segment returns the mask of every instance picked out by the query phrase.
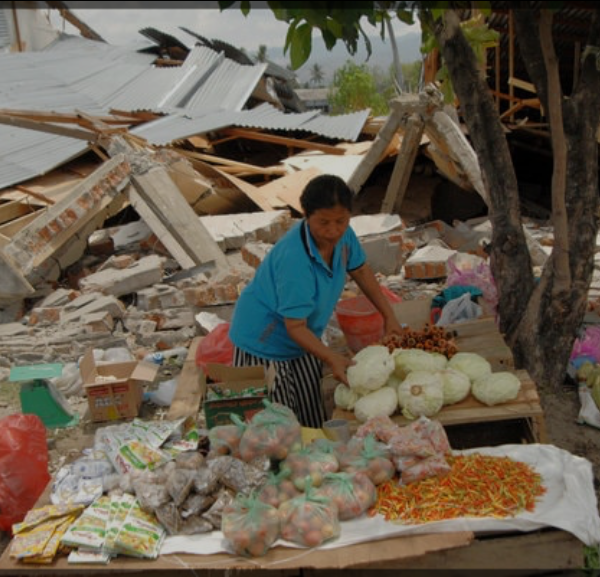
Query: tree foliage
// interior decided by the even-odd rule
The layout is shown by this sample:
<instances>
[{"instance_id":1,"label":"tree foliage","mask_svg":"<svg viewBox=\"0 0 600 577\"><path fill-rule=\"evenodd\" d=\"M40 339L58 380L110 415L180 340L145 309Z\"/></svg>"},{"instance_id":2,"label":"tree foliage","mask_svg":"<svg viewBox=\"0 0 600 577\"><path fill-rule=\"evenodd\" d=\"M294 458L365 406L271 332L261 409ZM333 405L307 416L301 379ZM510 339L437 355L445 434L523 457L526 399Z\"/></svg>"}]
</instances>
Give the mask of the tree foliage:
<instances>
[{"instance_id":1,"label":"tree foliage","mask_svg":"<svg viewBox=\"0 0 600 577\"><path fill-rule=\"evenodd\" d=\"M377 90L376 79L369 69L365 64L358 65L348 60L345 65L335 71L333 81L329 93L328 99L331 113L336 114L348 113L371 108L372 115L384 115L389 113L388 102L393 93L386 96Z\"/></svg>"}]
</instances>

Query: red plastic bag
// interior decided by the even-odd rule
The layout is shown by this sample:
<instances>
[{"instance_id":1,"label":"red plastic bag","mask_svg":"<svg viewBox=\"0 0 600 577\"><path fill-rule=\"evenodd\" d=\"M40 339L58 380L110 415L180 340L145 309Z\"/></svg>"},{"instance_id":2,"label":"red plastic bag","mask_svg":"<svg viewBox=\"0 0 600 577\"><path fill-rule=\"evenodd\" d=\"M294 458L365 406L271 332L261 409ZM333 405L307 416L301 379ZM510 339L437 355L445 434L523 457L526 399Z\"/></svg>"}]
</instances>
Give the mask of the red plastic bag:
<instances>
[{"instance_id":1,"label":"red plastic bag","mask_svg":"<svg viewBox=\"0 0 600 577\"><path fill-rule=\"evenodd\" d=\"M196 365L201 368L207 373L207 363L218 363L227 365L231 365L233 361L233 345L228 336L230 323L225 322L218 325L201 340L196 351Z\"/></svg>"},{"instance_id":2,"label":"red plastic bag","mask_svg":"<svg viewBox=\"0 0 600 577\"><path fill-rule=\"evenodd\" d=\"M46 430L42 420L35 414L13 414L0 420L0 530L10 533L14 524L22 521L28 511L32 508L50 480L48 469L48 456Z\"/></svg>"}]
</instances>

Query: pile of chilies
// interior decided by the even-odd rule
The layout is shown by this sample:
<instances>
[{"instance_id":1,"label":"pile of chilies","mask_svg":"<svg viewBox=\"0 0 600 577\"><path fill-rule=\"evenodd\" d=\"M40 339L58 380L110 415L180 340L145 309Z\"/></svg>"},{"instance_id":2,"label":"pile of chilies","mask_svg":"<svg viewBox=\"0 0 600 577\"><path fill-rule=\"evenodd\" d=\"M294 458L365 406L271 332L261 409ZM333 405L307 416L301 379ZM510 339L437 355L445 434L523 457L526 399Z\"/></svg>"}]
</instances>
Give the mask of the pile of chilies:
<instances>
[{"instance_id":1,"label":"pile of chilies","mask_svg":"<svg viewBox=\"0 0 600 577\"><path fill-rule=\"evenodd\" d=\"M524 510L529 512L534 511L536 500L546 492L541 476L525 463L506 457L489 456L474 453L467 455L454 455L446 457L452 469L447 475L430 477L414 483L403 485L396 479L388 481L378 487L378 497L376 503L369 511L369 515L381 514L389 521L395 521L404 524L415 524L462 517L488 517L503 518L513 516Z\"/></svg>"}]
</instances>

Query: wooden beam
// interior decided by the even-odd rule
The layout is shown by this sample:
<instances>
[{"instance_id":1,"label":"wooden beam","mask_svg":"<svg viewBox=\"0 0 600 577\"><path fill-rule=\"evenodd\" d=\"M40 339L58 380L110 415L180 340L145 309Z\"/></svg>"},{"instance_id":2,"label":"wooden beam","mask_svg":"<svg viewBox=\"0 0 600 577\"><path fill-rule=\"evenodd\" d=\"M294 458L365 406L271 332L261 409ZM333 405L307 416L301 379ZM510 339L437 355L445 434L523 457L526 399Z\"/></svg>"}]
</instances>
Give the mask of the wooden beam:
<instances>
[{"instance_id":1,"label":"wooden beam","mask_svg":"<svg viewBox=\"0 0 600 577\"><path fill-rule=\"evenodd\" d=\"M421 140L425 127L425 123L419 114L414 113L408 119L403 137L402 142L386 192L381 211L383 213L395 213L399 214L400 210L410 178Z\"/></svg>"},{"instance_id":2,"label":"wooden beam","mask_svg":"<svg viewBox=\"0 0 600 577\"><path fill-rule=\"evenodd\" d=\"M18 14L16 4L16 2L12 1L13 20L15 28L17 43L18 52L23 52L23 47L20 34L20 29L18 19Z\"/></svg>"},{"instance_id":3,"label":"wooden beam","mask_svg":"<svg viewBox=\"0 0 600 577\"><path fill-rule=\"evenodd\" d=\"M72 138L89 142L96 142L98 135L92 132L60 126L43 122L38 122L6 115L0 115L0 124L19 127L58 135Z\"/></svg>"},{"instance_id":4,"label":"wooden beam","mask_svg":"<svg viewBox=\"0 0 600 577\"><path fill-rule=\"evenodd\" d=\"M227 258L188 203L164 166L157 165L143 174L135 175L131 178L135 190L130 193L131 203L183 269L211 261L222 267L227 267Z\"/></svg>"},{"instance_id":5,"label":"wooden beam","mask_svg":"<svg viewBox=\"0 0 600 577\"><path fill-rule=\"evenodd\" d=\"M15 188L20 191L41 201L49 205L55 204L55 201L40 193L35 192L21 185L16 185Z\"/></svg>"},{"instance_id":6,"label":"wooden beam","mask_svg":"<svg viewBox=\"0 0 600 577\"><path fill-rule=\"evenodd\" d=\"M302 140L274 135L241 129L233 128L222 131L225 134L239 138L243 138L247 139L283 145L288 147L321 151L327 154L345 155L345 151L338 147L313 142L306 140Z\"/></svg>"},{"instance_id":7,"label":"wooden beam","mask_svg":"<svg viewBox=\"0 0 600 577\"><path fill-rule=\"evenodd\" d=\"M512 76L510 76L508 80L509 86L518 88L535 94L536 90L534 84L530 82L525 81Z\"/></svg>"},{"instance_id":8,"label":"wooden beam","mask_svg":"<svg viewBox=\"0 0 600 577\"><path fill-rule=\"evenodd\" d=\"M46 2L48 6L57 10L58 10L61 16L79 30L82 36L89 39L98 41L105 42L103 38L90 27L75 16L64 2L60 1L51 1L47 0Z\"/></svg>"},{"instance_id":9,"label":"wooden beam","mask_svg":"<svg viewBox=\"0 0 600 577\"><path fill-rule=\"evenodd\" d=\"M383 154L400 125L402 120L402 113L400 109L394 108L387 118L385 123L379 132L372 145L367 153L355 169L347 184L356 195L364 183L368 178L377 164L380 162Z\"/></svg>"},{"instance_id":10,"label":"wooden beam","mask_svg":"<svg viewBox=\"0 0 600 577\"><path fill-rule=\"evenodd\" d=\"M0 109L0 115L5 115L17 118L23 118L29 120L41 122L50 122L56 124L85 124L86 126L93 122L109 125L126 125L135 122L131 120L124 120L110 116L93 116L83 112L71 113L66 113L48 112L28 110ZM106 129L111 130L107 125Z\"/></svg>"},{"instance_id":11,"label":"wooden beam","mask_svg":"<svg viewBox=\"0 0 600 577\"><path fill-rule=\"evenodd\" d=\"M207 154L184 150L183 149L179 151L181 154L190 158L200 160L205 162L238 169L246 171L251 174L262 174L280 176L287 174L286 168L277 166L273 167L261 167L240 162L229 159Z\"/></svg>"}]
</instances>

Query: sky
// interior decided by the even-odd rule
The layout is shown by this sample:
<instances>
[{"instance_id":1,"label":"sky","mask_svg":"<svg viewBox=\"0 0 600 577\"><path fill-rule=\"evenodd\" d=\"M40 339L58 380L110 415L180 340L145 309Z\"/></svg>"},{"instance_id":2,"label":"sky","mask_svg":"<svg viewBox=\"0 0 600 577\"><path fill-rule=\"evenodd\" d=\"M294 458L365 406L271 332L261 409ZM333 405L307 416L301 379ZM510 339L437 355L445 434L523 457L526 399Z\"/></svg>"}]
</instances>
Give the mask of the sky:
<instances>
[{"instance_id":1,"label":"sky","mask_svg":"<svg viewBox=\"0 0 600 577\"><path fill-rule=\"evenodd\" d=\"M261 43L267 46L267 58L284 66L290 59L282 53L289 25L284 22L278 21L270 10L265 8L252 8L247 18L237 7L220 12L217 2L102 2L103 8L98 8L99 3L75 2L66 2L76 16L112 45L128 45L149 42L138 31L145 27L152 27L174 36L190 47L194 45L196 39L179 28L183 26L209 39L218 39L244 49L251 55L255 55ZM79 31L62 19L56 10L49 10L50 18L55 27L67 33L79 35ZM394 26L397 38L409 32L419 32L418 25L410 27L396 20ZM365 21L364 28L368 35L376 37L372 41L386 46L389 51L389 43L383 43L378 37L380 31ZM313 35L314 52L323 43L317 30ZM357 54L364 62L366 54L362 46ZM341 41L336 51L346 51ZM109 8L110 4L120 8Z\"/></svg>"}]
</instances>

